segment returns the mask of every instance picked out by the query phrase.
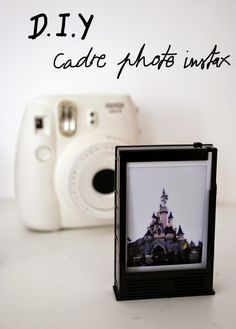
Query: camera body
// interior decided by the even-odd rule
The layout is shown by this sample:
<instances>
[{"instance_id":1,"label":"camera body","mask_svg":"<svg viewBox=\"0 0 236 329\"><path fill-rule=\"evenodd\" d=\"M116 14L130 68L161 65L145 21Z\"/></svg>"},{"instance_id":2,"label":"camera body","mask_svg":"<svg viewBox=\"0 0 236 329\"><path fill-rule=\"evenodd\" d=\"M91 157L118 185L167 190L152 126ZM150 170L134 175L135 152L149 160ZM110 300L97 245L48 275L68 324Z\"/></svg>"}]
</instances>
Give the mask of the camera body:
<instances>
[{"instance_id":1,"label":"camera body","mask_svg":"<svg viewBox=\"0 0 236 329\"><path fill-rule=\"evenodd\" d=\"M114 216L114 165L115 161L114 154L116 145L134 144L138 142L139 131L137 119L137 109L128 95L85 95L61 96L46 96L33 100L27 105L22 122L17 146L15 174L16 196L20 216L26 226L32 229L46 231L68 228L96 226L111 224Z\"/></svg>"}]
</instances>

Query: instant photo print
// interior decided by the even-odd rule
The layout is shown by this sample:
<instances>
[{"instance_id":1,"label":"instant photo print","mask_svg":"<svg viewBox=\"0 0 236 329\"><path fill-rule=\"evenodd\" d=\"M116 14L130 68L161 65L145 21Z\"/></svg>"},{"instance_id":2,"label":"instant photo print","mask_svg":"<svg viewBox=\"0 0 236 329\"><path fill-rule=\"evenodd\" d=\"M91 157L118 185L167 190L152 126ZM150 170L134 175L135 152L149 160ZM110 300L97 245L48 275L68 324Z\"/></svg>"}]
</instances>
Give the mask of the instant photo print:
<instances>
[{"instance_id":1,"label":"instant photo print","mask_svg":"<svg viewBox=\"0 0 236 329\"><path fill-rule=\"evenodd\" d=\"M194 143L193 145L143 146L117 146L116 151L115 214L115 269L114 292L117 300L200 295L214 295L213 284L213 270L216 194L216 177L217 149L211 144Z\"/></svg>"}]
</instances>

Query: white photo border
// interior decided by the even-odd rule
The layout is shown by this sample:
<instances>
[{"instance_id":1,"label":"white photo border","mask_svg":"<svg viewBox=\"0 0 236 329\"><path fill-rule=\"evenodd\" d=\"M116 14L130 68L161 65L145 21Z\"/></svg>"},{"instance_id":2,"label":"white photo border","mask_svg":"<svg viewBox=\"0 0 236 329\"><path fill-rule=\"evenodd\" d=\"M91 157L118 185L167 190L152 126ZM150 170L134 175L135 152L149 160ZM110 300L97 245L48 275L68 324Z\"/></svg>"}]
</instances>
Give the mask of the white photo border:
<instances>
[{"instance_id":1,"label":"white photo border","mask_svg":"<svg viewBox=\"0 0 236 329\"><path fill-rule=\"evenodd\" d=\"M173 167L197 167L202 166L206 168L206 172L205 189L203 192L205 193L204 204L203 209L204 207L203 230L203 247L202 254L201 263L187 264L179 264L171 265L173 264L163 265L139 266L133 267L127 266L127 242L126 245L126 272L146 272L163 271L184 270L205 269L207 266L207 258L208 226L209 196L209 192L211 188L211 175L212 159L212 155L210 152L207 160L180 161L156 161L128 162L126 169L126 178L127 176L126 185L126 241L129 235L129 213L130 197L128 192L129 182L129 171L133 168L157 168L166 167L164 168Z\"/></svg>"}]
</instances>

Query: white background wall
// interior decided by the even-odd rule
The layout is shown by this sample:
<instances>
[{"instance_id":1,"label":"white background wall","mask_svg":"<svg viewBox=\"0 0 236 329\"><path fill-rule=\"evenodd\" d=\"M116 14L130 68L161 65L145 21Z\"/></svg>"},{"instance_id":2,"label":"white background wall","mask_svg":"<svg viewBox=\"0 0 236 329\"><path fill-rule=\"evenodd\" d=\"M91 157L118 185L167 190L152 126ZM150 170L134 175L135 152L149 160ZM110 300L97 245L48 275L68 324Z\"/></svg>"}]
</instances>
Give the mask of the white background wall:
<instances>
[{"instance_id":1,"label":"white background wall","mask_svg":"<svg viewBox=\"0 0 236 329\"><path fill-rule=\"evenodd\" d=\"M1 47L0 56L1 90L0 147L0 197L12 197L14 193L13 175L15 148L19 126L25 103L31 98L42 94L59 93L129 93L141 110L140 123L143 131L142 142L149 143L192 143L193 141L212 142L219 148L218 183L219 189L218 200L222 202L236 202L236 157L235 146L236 102L235 91L236 73L235 66L236 44L235 40L236 26L236 2L232 0L179 0L165 1L155 0L143 1L139 0L99 1L84 0L78 1L72 0L51 2L47 1L8 0L1 4L1 26L0 33ZM155 55L167 50L168 44L172 44L172 49L178 53L175 66L168 70L159 71L155 68L137 69L132 68L126 69L120 79L116 80L117 70L116 63L122 59L129 50L134 56L145 41L146 45L145 56L150 59ZM96 53L107 53L107 67L101 70L96 68L65 70L56 70L51 63L58 52L64 52L67 57L77 59L86 53L92 45ZM208 55L216 42L223 56L230 54L231 66L201 72L199 69L183 70L181 64L187 51L199 57ZM52 35L49 39L46 34L33 41L26 37L32 33L33 25L29 18L44 11L49 17L48 30ZM82 25L77 15L81 13L86 17L93 13L94 18L86 39L82 42L78 36L82 31ZM70 11L71 15L67 25L68 38L59 38L54 35L60 28L60 20L57 14ZM72 32L78 33L74 39L70 37Z\"/></svg>"}]
</instances>

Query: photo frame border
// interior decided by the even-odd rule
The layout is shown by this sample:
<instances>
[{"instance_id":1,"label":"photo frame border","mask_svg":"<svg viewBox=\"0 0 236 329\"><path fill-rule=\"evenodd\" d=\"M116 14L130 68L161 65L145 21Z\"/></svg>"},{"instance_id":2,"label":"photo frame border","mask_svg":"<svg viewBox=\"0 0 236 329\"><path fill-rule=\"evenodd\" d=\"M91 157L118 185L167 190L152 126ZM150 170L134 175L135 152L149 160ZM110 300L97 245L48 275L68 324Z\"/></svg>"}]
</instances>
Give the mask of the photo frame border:
<instances>
[{"instance_id":1,"label":"photo frame border","mask_svg":"<svg viewBox=\"0 0 236 329\"><path fill-rule=\"evenodd\" d=\"M215 293L213 289L213 273L214 251L215 225L216 191L216 181L217 149L211 144L194 143L193 145L162 145L153 146L149 145L141 146L116 146L115 177L115 268L114 292L117 300L148 298L200 295L211 295ZM187 269L169 270L145 272L126 272L126 220L126 202L127 164L131 162L174 161L189 161L208 160L209 153L211 156L211 178L209 195L208 216L208 223L207 252L206 267L199 269Z\"/></svg>"}]
</instances>

